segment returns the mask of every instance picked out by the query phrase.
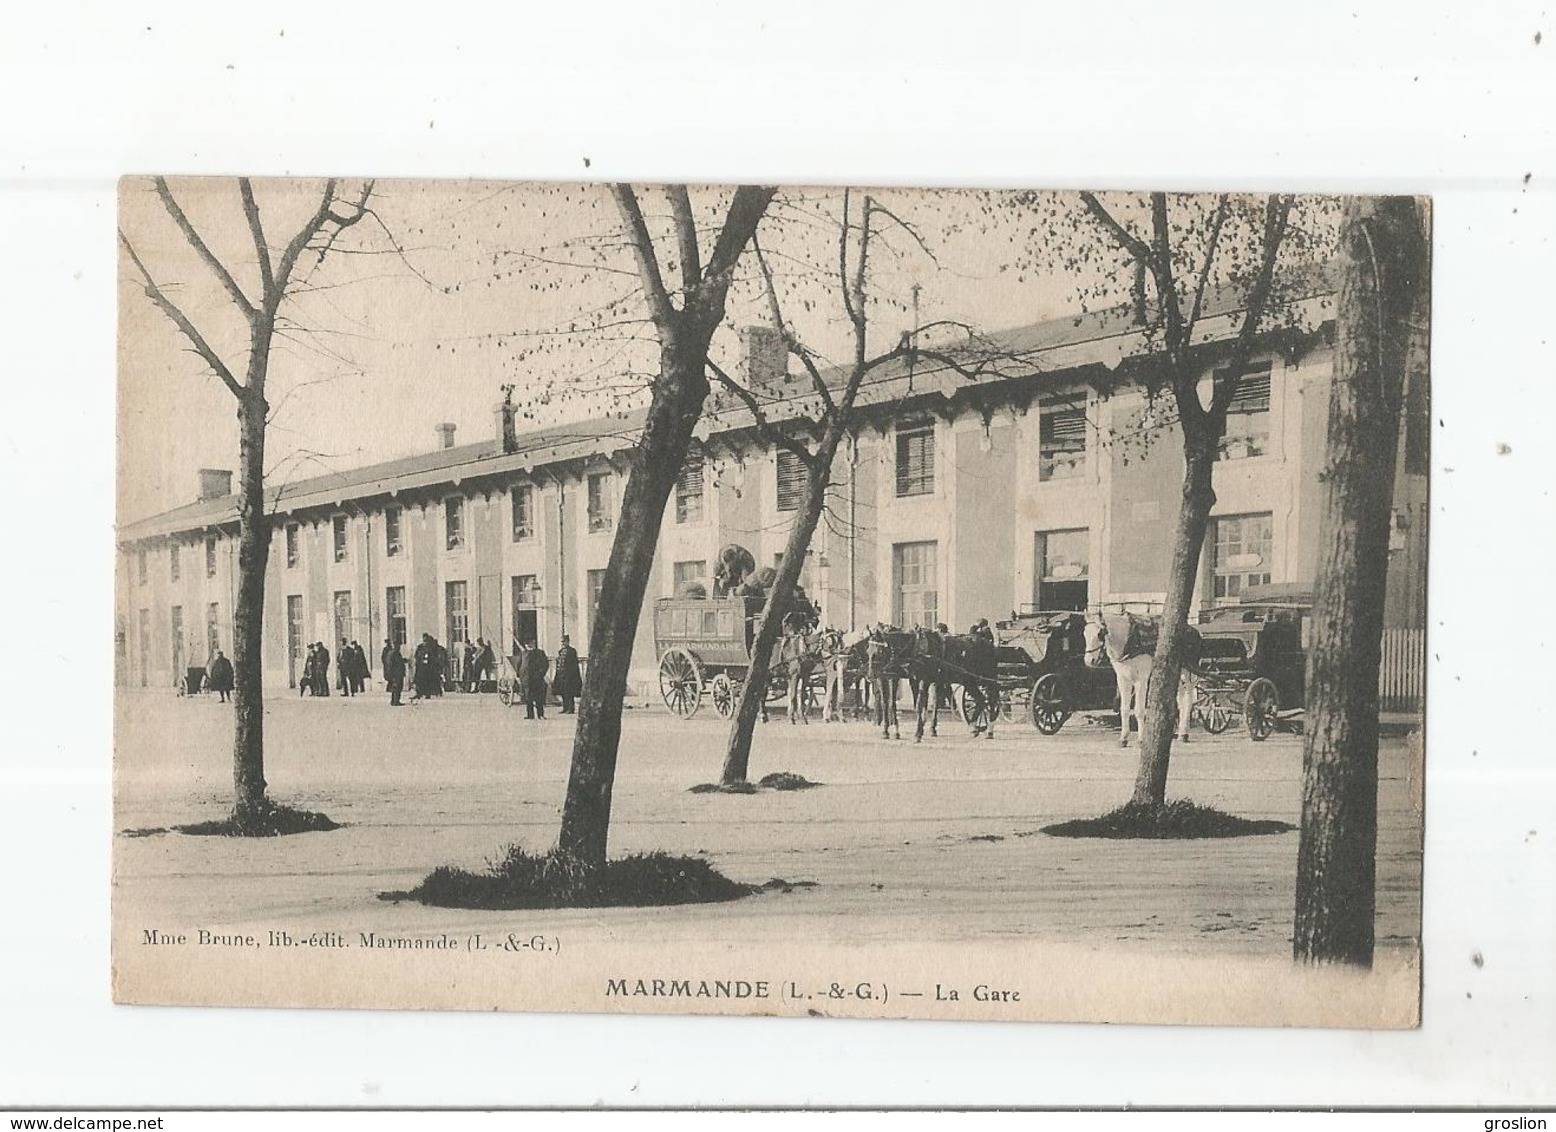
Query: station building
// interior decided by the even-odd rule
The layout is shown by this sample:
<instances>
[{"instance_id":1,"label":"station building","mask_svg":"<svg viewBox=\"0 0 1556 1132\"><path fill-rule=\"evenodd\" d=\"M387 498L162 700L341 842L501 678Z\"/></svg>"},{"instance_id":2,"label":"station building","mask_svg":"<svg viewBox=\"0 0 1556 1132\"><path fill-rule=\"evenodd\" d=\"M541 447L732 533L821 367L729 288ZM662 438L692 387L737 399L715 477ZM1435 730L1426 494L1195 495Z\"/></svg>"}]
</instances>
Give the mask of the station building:
<instances>
[{"instance_id":1,"label":"station building","mask_svg":"<svg viewBox=\"0 0 1556 1132\"><path fill-rule=\"evenodd\" d=\"M1036 609L1161 606L1182 481L1181 439L1139 383L1153 347L1129 311L1116 309L1046 322L993 336L1014 360L995 377L973 381L924 362L881 368L860 392L860 427L838 453L829 500L800 579L830 626L949 624L955 629ZM308 642L358 640L374 665L385 637L413 644L426 632L448 645L482 637L504 651L515 637L554 648L565 633L586 653L594 609L620 514L620 501L642 413L519 432L510 406L498 406L489 437L460 445L454 423L436 425L436 444L420 455L287 484L269 494L273 531L266 586L264 676L267 687L296 687ZM1280 583L1310 589L1317 569L1332 353L1331 304L1321 283L1296 311L1303 330L1272 335L1255 353L1239 389L1214 475L1216 497L1196 594L1198 609L1234 603L1251 587ZM193 503L119 528L116 675L121 685L172 687L185 663L201 664L219 646L230 653L236 582L236 505L228 472L203 470ZM763 566L779 560L804 474L791 453L770 443L737 397L715 390L667 509L634 654L633 682L646 696L654 686L653 602L697 580L709 585L720 548L738 542ZM1395 489L1386 622L1394 650L1415 673L1424 635L1428 472L1426 390L1407 396ZM769 327L742 331L744 381L763 399L768 420L805 434L815 408L809 377L790 374L781 340ZM1196 332L1207 385L1226 358L1240 315L1235 294L1213 294Z\"/></svg>"}]
</instances>

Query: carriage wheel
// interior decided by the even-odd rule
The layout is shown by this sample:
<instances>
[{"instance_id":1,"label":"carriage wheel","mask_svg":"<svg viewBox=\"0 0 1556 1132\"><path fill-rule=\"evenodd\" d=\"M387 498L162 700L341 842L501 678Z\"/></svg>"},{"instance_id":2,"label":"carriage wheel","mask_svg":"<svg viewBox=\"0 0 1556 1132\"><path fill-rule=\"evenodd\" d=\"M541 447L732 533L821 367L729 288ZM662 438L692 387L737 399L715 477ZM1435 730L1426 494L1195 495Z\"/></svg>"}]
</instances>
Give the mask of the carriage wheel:
<instances>
[{"instance_id":1,"label":"carriage wheel","mask_svg":"<svg viewBox=\"0 0 1556 1132\"><path fill-rule=\"evenodd\" d=\"M1038 678L1034 683L1031 690L1029 714L1034 727L1045 736L1057 734L1072 713L1065 696L1063 686L1057 673L1048 673Z\"/></svg>"},{"instance_id":2,"label":"carriage wheel","mask_svg":"<svg viewBox=\"0 0 1556 1132\"><path fill-rule=\"evenodd\" d=\"M702 673L695 659L688 653L679 649L669 649L663 656L660 663L659 680L662 695L669 709L682 718L690 719L699 708L702 694Z\"/></svg>"},{"instance_id":3,"label":"carriage wheel","mask_svg":"<svg viewBox=\"0 0 1556 1132\"><path fill-rule=\"evenodd\" d=\"M497 690L500 703L505 707L510 707L516 700L512 676L504 675L497 680Z\"/></svg>"},{"instance_id":4,"label":"carriage wheel","mask_svg":"<svg viewBox=\"0 0 1556 1132\"><path fill-rule=\"evenodd\" d=\"M727 674L720 672L712 678L709 687L713 708L721 718L728 719L733 715L736 706L737 692L736 685Z\"/></svg>"},{"instance_id":5,"label":"carriage wheel","mask_svg":"<svg viewBox=\"0 0 1556 1132\"><path fill-rule=\"evenodd\" d=\"M1250 684L1245 697L1244 716L1249 736L1255 741L1263 741L1274 731L1278 712L1278 694L1275 685L1267 678L1260 677Z\"/></svg>"},{"instance_id":6,"label":"carriage wheel","mask_svg":"<svg viewBox=\"0 0 1556 1132\"><path fill-rule=\"evenodd\" d=\"M1195 685L1195 698L1191 714L1197 714L1204 730L1209 734L1218 735L1226 731L1230 724L1232 713L1215 692L1196 680Z\"/></svg>"}]
</instances>

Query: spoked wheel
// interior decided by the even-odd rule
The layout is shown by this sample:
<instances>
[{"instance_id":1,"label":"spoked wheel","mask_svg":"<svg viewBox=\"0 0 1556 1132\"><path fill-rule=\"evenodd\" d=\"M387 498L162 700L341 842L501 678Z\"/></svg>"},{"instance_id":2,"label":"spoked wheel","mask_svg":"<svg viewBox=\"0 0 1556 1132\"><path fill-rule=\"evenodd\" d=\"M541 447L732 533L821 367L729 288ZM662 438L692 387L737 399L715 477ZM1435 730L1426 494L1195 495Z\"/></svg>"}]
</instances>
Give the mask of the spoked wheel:
<instances>
[{"instance_id":1,"label":"spoked wheel","mask_svg":"<svg viewBox=\"0 0 1556 1132\"><path fill-rule=\"evenodd\" d=\"M516 700L514 680L511 676L503 675L497 680L497 690L500 703L506 707L510 707Z\"/></svg>"},{"instance_id":2,"label":"spoked wheel","mask_svg":"<svg viewBox=\"0 0 1556 1132\"><path fill-rule=\"evenodd\" d=\"M721 672L715 675L710 682L709 691L713 708L720 717L728 720L734 713L738 692L734 681L726 674Z\"/></svg>"},{"instance_id":3,"label":"spoked wheel","mask_svg":"<svg viewBox=\"0 0 1556 1132\"><path fill-rule=\"evenodd\" d=\"M691 718L699 708L702 695L702 673L696 660L688 653L680 649L671 649L666 651L661 660L659 674L659 683L664 701L671 711L682 718Z\"/></svg>"},{"instance_id":4,"label":"spoked wheel","mask_svg":"<svg viewBox=\"0 0 1556 1132\"><path fill-rule=\"evenodd\" d=\"M1246 694L1244 709L1245 721L1250 738L1256 741L1263 741L1274 731L1279 710L1277 689L1271 680L1261 677L1251 683Z\"/></svg>"},{"instance_id":5,"label":"spoked wheel","mask_svg":"<svg viewBox=\"0 0 1556 1132\"><path fill-rule=\"evenodd\" d=\"M1035 728L1043 735L1053 735L1058 733L1072 713L1067 701L1064 688L1058 673L1051 672L1040 677L1033 684L1030 700L1029 716Z\"/></svg>"},{"instance_id":6,"label":"spoked wheel","mask_svg":"<svg viewBox=\"0 0 1556 1132\"><path fill-rule=\"evenodd\" d=\"M1200 686L1196 686L1196 695L1194 708L1205 731L1214 735L1218 735L1226 731L1230 724L1232 713L1215 693Z\"/></svg>"}]
</instances>

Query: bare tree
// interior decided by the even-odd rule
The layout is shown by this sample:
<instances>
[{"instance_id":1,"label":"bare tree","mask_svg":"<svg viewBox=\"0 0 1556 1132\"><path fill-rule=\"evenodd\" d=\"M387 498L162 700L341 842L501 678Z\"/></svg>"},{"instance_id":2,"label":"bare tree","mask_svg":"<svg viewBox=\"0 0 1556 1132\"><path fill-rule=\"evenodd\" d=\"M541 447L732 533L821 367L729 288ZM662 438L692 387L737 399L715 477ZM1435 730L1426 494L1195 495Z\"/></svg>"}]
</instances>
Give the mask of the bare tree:
<instances>
[{"instance_id":1,"label":"bare tree","mask_svg":"<svg viewBox=\"0 0 1556 1132\"><path fill-rule=\"evenodd\" d=\"M252 245L258 286L253 298L238 282L234 268L218 257L190 220L163 177L154 179L154 190L184 241L211 272L247 325L248 345L244 358L228 360L168 294L166 282L159 282L122 228L119 242L137 274L145 296L172 322L194 352L234 396L239 424L238 552L239 579L234 620L233 657L236 681L233 759L234 796L233 823L241 833L264 833L270 806L264 774L262 651L263 604L270 532L265 513L264 457L269 406L265 393L271 353L283 302L287 299L300 261L307 255L323 261L342 232L369 216L368 202L375 183L367 180L353 200L338 196L336 179L326 181L312 214L278 247L271 244L249 178L237 179L237 193Z\"/></svg>"},{"instance_id":2,"label":"bare tree","mask_svg":"<svg viewBox=\"0 0 1556 1132\"><path fill-rule=\"evenodd\" d=\"M1215 499L1211 478L1229 410L1269 309L1276 281L1276 265L1291 218L1294 197L1276 194L1264 199L1259 220L1249 225L1251 242L1238 266L1228 233L1234 217L1234 200L1222 194L1201 225L1173 217L1174 201L1165 193L1149 194L1146 233L1141 235L1093 192L1080 193L1086 214L1135 267L1135 298L1157 348L1147 360L1147 384L1169 399L1181 432L1184 448L1184 474L1160 632L1155 653L1142 732L1140 761L1133 797L1135 802L1160 806L1164 802L1185 633L1209 517ZM1217 371L1208 406L1199 395L1204 355L1195 338L1209 286L1229 255L1234 259L1230 276L1245 288L1240 320L1225 366ZM1155 303L1146 302L1146 283Z\"/></svg>"},{"instance_id":3,"label":"bare tree","mask_svg":"<svg viewBox=\"0 0 1556 1132\"><path fill-rule=\"evenodd\" d=\"M774 196L774 188L743 186L735 191L706 262L689 193L685 186L667 186L674 238L670 257L680 270L679 303L661 270L660 255L635 189L619 183L611 191L627 231L658 346L658 367L641 436L634 450L621 510L626 520L618 526L591 629L589 673L579 702L572 759L559 840L559 851L589 867L603 864L606 858L612 793L632 648L666 505L709 393L708 355L711 338L723 320L733 271Z\"/></svg>"},{"instance_id":4,"label":"bare tree","mask_svg":"<svg viewBox=\"0 0 1556 1132\"><path fill-rule=\"evenodd\" d=\"M905 219L870 195L865 196L856 221L852 215L852 191L843 190L835 279L852 335L852 358L829 382L783 312L771 268L758 243L755 249L772 321L787 349L805 368L815 397L814 447L769 418L756 391L741 385L717 367L712 367L722 386L745 405L763 439L794 454L805 471L797 512L753 640L750 666L734 711L721 778L723 786L747 780L752 739L771 671L772 655L791 604L809 547L825 508L834 458L843 441L859 427L856 399L868 375L897 362L949 370L972 382L984 377L1013 376L998 364L1006 356L963 324L942 320L915 328L886 351L872 356L869 350L869 270L872 245L887 226L907 233L922 252L929 253L922 236ZM966 335L955 349L927 347L920 340L950 331Z\"/></svg>"},{"instance_id":5,"label":"bare tree","mask_svg":"<svg viewBox=\"0 0 1556 1132\"><path fill-rule=\"evenodd\" d=\"M1379 717L1378 696L1390 522L1402 406L1407 383L1424 390L1428 376L1427 328L1430 315L1430 241L1424 203L1408 197L1357 198L1347 202L1342 230L1335 372L1330 391L1327 459L1323 470L1324 500L1312 635L1307 660L1303 807L1297 874L1293 950L1296 960L1372 965L1374 941Z\"/></svg>"}]
</instances>

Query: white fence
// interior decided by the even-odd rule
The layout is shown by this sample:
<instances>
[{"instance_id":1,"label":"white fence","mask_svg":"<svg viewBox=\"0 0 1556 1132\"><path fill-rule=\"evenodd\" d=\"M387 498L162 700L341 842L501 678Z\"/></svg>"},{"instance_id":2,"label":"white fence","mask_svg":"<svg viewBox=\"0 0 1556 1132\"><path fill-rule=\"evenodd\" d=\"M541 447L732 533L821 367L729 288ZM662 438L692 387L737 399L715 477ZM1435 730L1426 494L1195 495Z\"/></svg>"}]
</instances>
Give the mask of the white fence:
<instances>
[{"instance_id":1,"label":"white fence","mask_svg":"<svg viewBox=\"0 0 1556 1132\"><path fill-rule=\"evenodd\" d=\"M1379 689L1380 709L1386 711L1405 711L1420 710L1423 706L1425 682L1425 631L1418 629L1386 629L1383 634Z\"/></svg>"}]
</instances>

